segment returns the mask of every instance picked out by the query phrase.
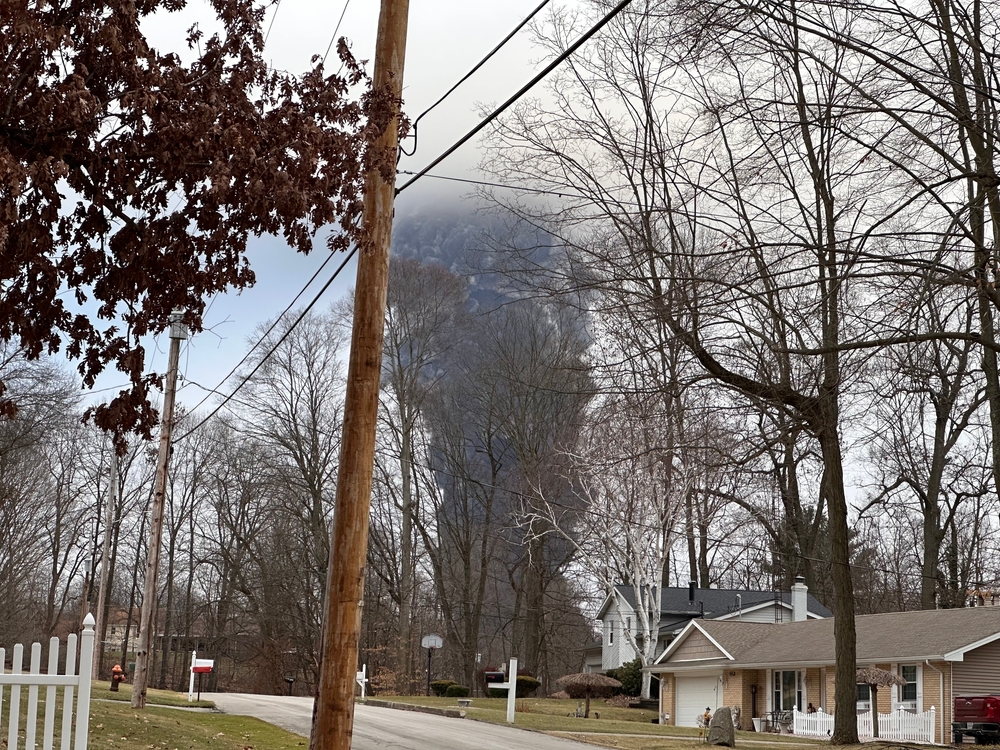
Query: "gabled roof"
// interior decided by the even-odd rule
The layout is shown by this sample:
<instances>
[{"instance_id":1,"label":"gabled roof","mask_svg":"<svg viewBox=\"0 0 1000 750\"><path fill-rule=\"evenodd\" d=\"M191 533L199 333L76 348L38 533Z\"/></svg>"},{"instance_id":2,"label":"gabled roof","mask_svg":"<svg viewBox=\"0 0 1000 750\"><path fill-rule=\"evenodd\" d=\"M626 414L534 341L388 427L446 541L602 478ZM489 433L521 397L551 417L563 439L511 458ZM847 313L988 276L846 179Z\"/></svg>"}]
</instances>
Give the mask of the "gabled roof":
<instances>
[{"instance_id":1,"label":"gabled roof","mask_svg":"<svg viewBox=\"0 0 1000 750\"><path fill-rule=\"evenodd\" d=\"M661 620L672 618L681 624L692 617L701 617L703 606L705 619L713 619L738 612L737 596L739 596L744 611L762 605L769 604L775 600L775 592L731 589L696 589L692 605L688 587L664 587L661 591ZM620 598L633 610L637 609L634 586L616 585L615 590ZM832 616L832 612L815 599L810 593L807 597L807 610L812 615L825 618ZM613 596L608 595L597 614L598 619L602 618L613 600ZM791 592L780 592L780 600L786 608L791 609Z\"/></svg>"},{"instance_id":2,"label":"gabled roof","mask_svg":"<svg viewBox=\"0 0 1000 750\"><path fill-rule=\"evenodd\" d=\"M857 659L859 664L931 660L961 661L967 652L1000 638L1000 606L979 608L917 611L858 616L856 620L857 640ZM656 662L660 669L669 664L670 655L678 649L695 627L714 642L729 658L728 667L749 667L826 665L835 663L836 657L833 618L780 624L711 620L692 621Z\"/></svg>"}]
</instances>

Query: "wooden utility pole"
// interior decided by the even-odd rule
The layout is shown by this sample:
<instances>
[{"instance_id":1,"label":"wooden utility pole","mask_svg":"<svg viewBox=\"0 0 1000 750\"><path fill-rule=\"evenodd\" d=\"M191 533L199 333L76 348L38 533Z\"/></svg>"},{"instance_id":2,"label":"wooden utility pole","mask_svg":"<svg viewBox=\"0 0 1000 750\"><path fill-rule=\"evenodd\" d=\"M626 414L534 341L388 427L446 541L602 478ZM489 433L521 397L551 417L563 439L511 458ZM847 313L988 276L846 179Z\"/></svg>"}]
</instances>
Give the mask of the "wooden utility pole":
<instances>
[{"instance_id":1,"label":"wooden utility pole","mask_svg":"<svg viewBox=\"0 0 1000 750\"><path fill-rule=\"evenodd\" d=\"M116 448L112 440L112 450L110 462L108 494L106 502L105 523L105 529L101 562L101 572L95 630L97 642L94 652L94 661L92 671L92 679L99 679L100 666L104 654L105 634L107 627L104 614L106 606L109 584L112 531L118 494L118 460Z\"/></svg>"},{"instance_id":2,"label":"wooden utility pole","mask_svg":"<svg viewBox=\"0 0 1000 750\"><path fill-rule=\"evenodd\" d=\"M180 341L187 338L187 329L182 320L183 310L174 310L170 317L170 347L162 414L160 440L152 505L146 569L139 627L139 637L131 703L132 708L145 708L150 662L150 645L152 640L153 616L155 609L168 468L179 357Z\"/></svg>"},{"instance_id":3,"label":"wooden utility pole","mask_svg":"<svg viewBox=\"0 0 1000 750\"><path fill-rule=\"evenodd\" d=\"M365 177L363 221L369 241L359 254L351 347L347 381L341 456L338 477L334 525L329 558L320 681L313 719L311 750L350 750L354 715L354 695L369 526L369 516L385 314L395 186L395 179L385 181L377 166L369 170ZM409 0L382 0L379 20L373 79L374 91L389 93L396 103L401 100ZM397 111L374 146L382 158L395 165L398 143L398 104L393 107Z\"/></svg>"}]
</instances>

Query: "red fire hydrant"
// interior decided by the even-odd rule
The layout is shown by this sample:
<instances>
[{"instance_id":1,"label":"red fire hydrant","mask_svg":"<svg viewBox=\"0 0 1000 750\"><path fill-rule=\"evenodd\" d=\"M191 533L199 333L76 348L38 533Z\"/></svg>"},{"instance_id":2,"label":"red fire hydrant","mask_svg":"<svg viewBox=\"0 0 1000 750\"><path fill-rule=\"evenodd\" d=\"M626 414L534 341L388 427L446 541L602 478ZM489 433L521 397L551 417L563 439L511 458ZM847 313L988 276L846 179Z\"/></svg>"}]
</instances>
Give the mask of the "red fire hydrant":
<instances>
[{"instance_id":1,"label":"red fire hydrant","mask_svg":"<svg viewBox=\"0 0 1000 750\"><path fill-rule=\"evenodd\" d=\"M116 664L112 669L110 691L119 692L119 684L125 681L126 678L120 665Z\"/></svg>"}]
</instances>

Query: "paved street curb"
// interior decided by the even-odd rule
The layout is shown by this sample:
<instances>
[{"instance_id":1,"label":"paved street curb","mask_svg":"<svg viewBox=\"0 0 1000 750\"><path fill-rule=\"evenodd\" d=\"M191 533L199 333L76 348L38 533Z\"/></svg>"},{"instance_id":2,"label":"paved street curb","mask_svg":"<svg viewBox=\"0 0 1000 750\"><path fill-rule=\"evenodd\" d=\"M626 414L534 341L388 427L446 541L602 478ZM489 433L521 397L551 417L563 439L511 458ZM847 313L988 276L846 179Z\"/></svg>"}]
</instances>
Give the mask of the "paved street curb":
<instances>
[{"instance_id":1,"label":"paved street curb","mask_svg":"<svg viewBox=\"0 0 1000 750\"><path fill-rule=\"evenodd\" d=\"M399 710L412 711L454 718L466 718L466 711L456 708L442 708L430 707L412 704L373 699L366 699L362 705L387 708Z\"/></svg>"}]
</instances>

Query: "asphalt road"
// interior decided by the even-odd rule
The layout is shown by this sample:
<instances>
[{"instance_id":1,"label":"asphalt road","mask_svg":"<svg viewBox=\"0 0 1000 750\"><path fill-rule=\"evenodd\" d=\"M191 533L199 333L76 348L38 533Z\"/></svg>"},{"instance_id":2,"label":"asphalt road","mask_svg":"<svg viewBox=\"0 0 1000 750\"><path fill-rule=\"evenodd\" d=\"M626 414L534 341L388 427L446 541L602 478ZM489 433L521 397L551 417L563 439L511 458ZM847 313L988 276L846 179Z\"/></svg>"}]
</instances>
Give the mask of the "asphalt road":
<instances>
[{"instance_id":1,"label":"asphalt road","mask_svg":"<svg viewBox=\"0 0 1000 750\"><path fill-rule=\"evenodd\" d=\"M357 705L352 750L506 750L528 749L533 750L594 750L594 746L532 732L465 719L454 719L414 712ZM243 694L219 693L205 696L215 702L219 710L226 713L253 716L307 737L311 726L312 700L308 698Z\"/></svg>"}]
</instances>

